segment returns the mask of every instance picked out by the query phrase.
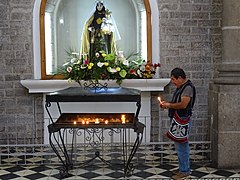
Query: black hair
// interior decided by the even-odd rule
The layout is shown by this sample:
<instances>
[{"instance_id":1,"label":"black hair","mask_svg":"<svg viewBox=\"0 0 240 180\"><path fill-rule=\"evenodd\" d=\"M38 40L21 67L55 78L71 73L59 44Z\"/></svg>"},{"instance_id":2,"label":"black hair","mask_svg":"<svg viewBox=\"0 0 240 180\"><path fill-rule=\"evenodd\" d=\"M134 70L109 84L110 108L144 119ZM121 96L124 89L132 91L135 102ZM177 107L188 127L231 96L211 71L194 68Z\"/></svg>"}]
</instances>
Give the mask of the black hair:
<instances>
[{"instance_id":1,"label":"black hair","mask_svg":"<svg viewBox=\"0 0 240 180\"><path fill-rule=\"evenodd\" d=\"M186 75L183 69L176 67L178 68L174 68L171 72L171 76L172 76L177 79L181 76L183 79L186 79Z\"/></svg>"}]
</instances>

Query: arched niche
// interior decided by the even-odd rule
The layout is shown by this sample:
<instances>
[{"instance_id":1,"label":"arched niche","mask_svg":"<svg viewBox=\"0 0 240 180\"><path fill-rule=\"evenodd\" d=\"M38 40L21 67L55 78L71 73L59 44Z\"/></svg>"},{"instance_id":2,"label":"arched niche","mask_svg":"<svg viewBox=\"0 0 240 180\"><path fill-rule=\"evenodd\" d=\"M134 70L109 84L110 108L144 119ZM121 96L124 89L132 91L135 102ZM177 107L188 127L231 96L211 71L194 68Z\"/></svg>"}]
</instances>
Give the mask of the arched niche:
<instances>
[{"instance_id":1,"label":"arched niche","mask_svg":"<svg viewBox=\"0 0 240 180\"><path fill-rule=\"evenodd\" d=\"M60 79L64 77L59 74L52 73L48 73L47 66L49 63L49 56L52 61L50 64L51 70L57 67L60 60L63 55L64 51L64 46L59 47L58 42L60 45L65 44L75 46L72 48L79 48L80 37L81 33L73 35L78 29L82 29L84 22L91 12L88 10L87 13L82 10L84 15L80 15L79 13L73 13L78 11L77 7L81 4L83 10L88 8L85 7L91 7L93 10L95 1L83 0L76 0L68 1L60 0L56 1L50 0L42 0L40 8L40 45L41 67L41 79ZM117 19L115 16L119 17L121 12L124 19L130 19L125 16L127 13L129 18L131 16L135 17L136 23L133 27L130 20L128 24L124 25L120 23L119 30L121 35L121 29L129 29L135 31L137 36L129 35L133 38L125 37L130 33L125 34L123 40L126 43L131 44L132 39L134 39L135 44L133 43L130 47L137 47L134 50L143 52L143 48L145 51L145 59L147 59L148 63L152 63L152 32L151 15L150 0L128 0L114 1L112 5L106 0L106 4L110 10L114 12L113 15L115 19ZM56 27L62 25L60 24L65 22L67 28L63 29ZM46 26L50 26L48 25L50 24L51 35L47 34ZM72 20L72 17L77 14L77 15L73 21L69 22L67 20L70 16ZM124 13L119 7L124 7L129 10ZM61 17L63 13L68 14L62 20L61 22ZM83 17L80 23L76 23L79 19L79 17ZM114 8L114 4L119 11L115 10L115 11L110 8ZM48 17L46 17L47 12L48 13L52 14ZM66 4L62 2L73 2ZM72 4L75 2L79 3L76 5ZM118 27L118 20L115 20L117 25ZM140 44L146 45L146 47L141 46ZM65 42L71 39L71 42ZM91 5L87 4L92 1ZM142 17L145 13L145 18ZM128 8L127 5L131 5ZM67 9L65 13L64 9ZM66 32L70 30L72 32ZM144 14L141 14L142 11ZM131 22L134 23L134 20ZM115 4L118 2L119 4Z\"/></svg>"}]
</instances>

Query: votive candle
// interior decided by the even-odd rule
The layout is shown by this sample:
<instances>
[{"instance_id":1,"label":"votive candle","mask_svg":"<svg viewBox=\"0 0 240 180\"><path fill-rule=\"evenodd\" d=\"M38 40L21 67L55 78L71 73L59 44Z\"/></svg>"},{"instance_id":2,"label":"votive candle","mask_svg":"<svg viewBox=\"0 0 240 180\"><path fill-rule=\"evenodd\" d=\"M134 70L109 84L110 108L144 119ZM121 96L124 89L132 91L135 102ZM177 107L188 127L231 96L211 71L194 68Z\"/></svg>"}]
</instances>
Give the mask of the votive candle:
<instances>
[{"instance_id":1,"label":"votive candle","mask_svg":"<svg viewBox=\"0 0 240 180\"><path fill-rule=\"evenodd\" d=\"M95 124L99 124L100 123L98 117L95 121Z\"/></svg>"},{"instance_id":2,"label":"votive candle","mask_svg":"<svg viewBox=\"0 0 240 180\"><path fill-rule=\"evenodd\" d=\"M125 116L126 115L122 115L121 118L122 123L125 124L125 119L126 121Z\"/></svg>"}]
</instances>

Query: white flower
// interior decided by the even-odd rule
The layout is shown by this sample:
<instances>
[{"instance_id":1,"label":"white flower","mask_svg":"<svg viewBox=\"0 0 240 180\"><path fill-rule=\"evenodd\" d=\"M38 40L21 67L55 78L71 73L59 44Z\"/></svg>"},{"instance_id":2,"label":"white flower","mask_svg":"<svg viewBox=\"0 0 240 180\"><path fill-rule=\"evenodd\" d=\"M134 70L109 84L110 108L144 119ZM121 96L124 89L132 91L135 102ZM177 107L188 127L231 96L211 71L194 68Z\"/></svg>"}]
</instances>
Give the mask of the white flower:
<instances>
[{"instance_id":1,"label":"white flower","mask_svg":"<svg viewBox=\"0 0 240 180\"><path fill-rule=\"evenodd\" d=\"M72 81L72 79L70 78L68 78L68 83L71 83Z\"/></svg>"},{"instance_id":2,"label":"white flower","mask_svg":"<svg viewBox=\"0 0 240 180\"><path fill-rule=\"evenodd\" d=\"M79 55L79 53L75 52L70 53L73 55Z\"/></svg>"},{"instance_id":3,"label":"white flower","mask_svg":"<svg viewBox=\"0 0 240 180\"><path fill-rule=\"evenodd\" d=\"M135 64L140 64L134 60L130 61Z\"/></svg>"},{"instance_id":4,"label":"white flower","mask_svg":"<svg viewBox=\"0 0 240 180\"><path fill-rule=\"evenodd\" d=\"M137 73L139 76L139 77L143 77L142 76L141 72L138 68Z\"/></svg>"},{"instance_id":5,"label":"white flower","mask_svg":"<svg viewBox=\"0 0 240 180\"><path fill-rule=\"evenodd\" d=\"M62 65L63 66L65 66L69 64L69 62L67 62Z\"/></svg>"},{"instance_id":6,"label":"white flower","mask_svg":"<svg viewBox=\"0 0 240 180\"><path fill-rule=\"evenodd\" d=\"M129 61L125 59L123 62L124 65L128 66L129 65Z\"/></svg>"},{"instance_id":7,"label":"white flower","mask_svg":"<svg viewBox=\"0 0 240 180\"><path fill-rule=\"evenodd\" d=\"M105 63L99 62L97 64L98 67L102 67L104 64Z\"/></svg>"},{"instance_id":8,"label":"white flower","mask_svg":"<svg viewBox=\"0 0 240 180\"><path fill-rule=\"evenodd\" d=\"M139 69L142 71L145 71L145 66L143 65L141 65Z\"/></svg>"},{"instance_id":9,"label":"white flower","mask_svg":"<svg viewBox=\"0 0 240 180\"><path fill-rule=\"evenodd\" d=\"M81 69L86 69L88 67L85 65L81 65Z\"/></svg>"},{"instance_id":10,"label":"white flower","mask_svg":"<svg viewBox=\"0 0 240 180\"><path fill-rule=\"evenodd\" d=\"M100 57L100 54L97 52L95 55L97 58Z\"/></svg>"},{"instance_id":11,"label":"white flower","mask_svg":"<svg viewBox=\"0 0 240 180\"><path fill-rule=\"evenodd\" d=\"M124 58L119 58L116 60L122 63L127 59Z\"/></svg>"},{"instance_id":12,"label":"white flower","mask_svg":"<svg viewBox=\"0 0 240 180\"><path fill-rule=\"evenodd\" d=\"M123 51L118 51L118 57L120 58L124 58L124 55Z\"/></svg>"},{"instance_id":13,"label":"white flower","mask_svg":"<svg viewBox=\"0 0 240 180\"><path fill-rule=\"evenodd\" d=\"M74 63L76 60L76 58L73 58L69 61L72 63Z\"/></svg>"},{"instance_id":14,"label":"white flower","mask_svg":"<svg viewBox=\"0 0 240 180\"><path fill-rule=\"evenodd\" d=\"M118 71L114 68L108 67L107 70L112 73L116 73Z\"/></svg>"}]
</instances>

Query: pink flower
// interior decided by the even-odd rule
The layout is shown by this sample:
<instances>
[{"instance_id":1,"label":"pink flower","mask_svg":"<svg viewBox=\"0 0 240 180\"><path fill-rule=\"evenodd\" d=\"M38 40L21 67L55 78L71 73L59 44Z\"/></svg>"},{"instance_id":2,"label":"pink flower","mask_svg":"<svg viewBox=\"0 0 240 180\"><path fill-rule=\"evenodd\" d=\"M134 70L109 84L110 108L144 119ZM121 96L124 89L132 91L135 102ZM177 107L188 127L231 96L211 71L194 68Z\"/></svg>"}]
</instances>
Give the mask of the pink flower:
<instances>
[{"instance_id":1,"label":"pink flower","mask_svg":"<svg viewBox=\"0 0 240 180\"><path fill-rule=\"evenodd\" d=\"M67 72L70 73L72 72L72 67L68 66L70 67L67 67Z\"/></svg>"},{"instance_id":2,"label":"pink flower","mask_svg":"<svg viewBox=\"0 0 240 180\"><path fill-rule=\"evenodd\" d=\"M90 63L89 62L88 59L85 59L84 61L84 65L85 63L86 65Z\"/></svg>"}]
</instances>

